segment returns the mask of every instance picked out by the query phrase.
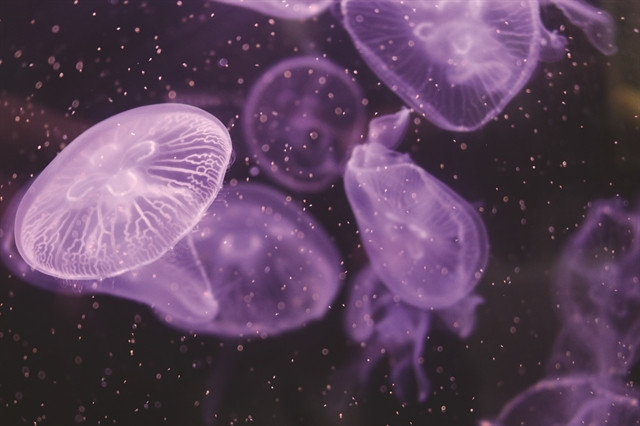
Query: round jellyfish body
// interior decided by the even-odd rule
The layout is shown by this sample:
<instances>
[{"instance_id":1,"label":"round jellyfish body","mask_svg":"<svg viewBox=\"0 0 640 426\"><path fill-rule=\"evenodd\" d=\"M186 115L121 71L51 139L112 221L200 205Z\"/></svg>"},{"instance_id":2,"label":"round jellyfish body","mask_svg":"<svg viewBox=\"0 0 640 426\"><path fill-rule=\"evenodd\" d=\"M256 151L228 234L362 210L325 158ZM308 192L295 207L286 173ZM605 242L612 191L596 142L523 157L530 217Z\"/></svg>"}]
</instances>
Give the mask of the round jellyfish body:
<instances>
[{"instance_id":1,"label":"round jellyfish body","mask_svg":"<svg viewBox=\"0 0 640 426\"><path fill-rule=\"evenodd\" d=\"M52 161L31 185L22 199L16 213L15 236L17 248L27 264L43 273L63 279L91 280L115 276L153 262L169 250L195 226L218 193L231 155L231 141L226 127L215 117L197 108L179 104L161 104L136 108L114 116L97 124L80 135Z\"/></svg>"},{"instance_id":2,"label":"round jellyfish body","mask_svg":"<svg viewBox=\"0 0 640 426\"><path fill-rule=\"evenodd\" d=\"M634 364L640 356L637 349L640 338L640 290L637 285L640 274L640 210L628 208L627 203L619 198L593 201L583 222L564 247L556 268L553 284L553 293L563 324L563 329L557 342L553 357L553 372L562 369L569 371L618 372L625 375L630 365Z\"/></svg>"},{"instance_id":3,"label":"round jellyfish body","mask_svg":"<svg viewBox=\"0 0 640 426\"><path fill-rule=\"evenodd\" d=\"M322 191L341 176L352 146L359 142L365 126L365 112L362 103L363 95L361 89L340 67L328 60L307 56L284 60L266 71L252 87L244 107L242 125L244 136L253 157L259 166L275 181L291 190L309 192Z\"/></svg>"},{"instance_id":4,"label":"round jellyfish body","mask_svg":"<svg viewBox=\"0 0 640 426\"><path fill-rule=\"evenodd\" d=\"M451 189L419 167L405 154L399 154L377 143L369 142L354 148L344 176L346 194L357 221L364 247L378 276L392 292L408 303L421 308L445 308L458 302L469 294L481 277L487 264L489 248L487 232L481 219L473 207Z\"/></svg>"},{"instance_id":5,"label":"round jellyfish body","mask_svg":"<svg viewBox=\"0 0 640 426\"><path fill-rule=\"evenodd\" d=\"M422 310L404 303L393 295L379 280L371 267L367 266L359 272L350 290L345 317L345 331L352 340L362 344L367 362L358 363L353 367L360 370L355 373L361 384L368 383L370 375L376 364L386 356L390 358L391 378L397 397L403 401L413 400L409 391L414 383L417 390L416 400L422 402L426 400L429 392L429 381L423 365L422 356L431 321L431 313L427 310Z\"/></svg>"},{"instance_id":6,"label":"round jellyfish body","mask_svg":"<svg viewBox=\"0 0 640 426\"><path fill-rule=\"evenodd\" d=\"M196 324L173 322L175 326L188 328L198 332L230 337L269 336L296 329L325 315L339 289L341 272L340 261L336 248L320 225L287 195L260 184L241 184L223 191L224 202L215 202L192 235L193 243L211 283L212 293L219 302L219 311L212 321Z\"/></svg>"},{"instance_id":7,"label":"round jellyfish body","mask_svg":"<svg viewBox=\"0 0 640 426\"><path fill-rule=\"evenodd\" d=\"M500 112L531 76L538 60L540 30L541 26L536 2L490 1L426 1L414 2L398 1L342 0L343 23L359 51L372 70L410 106L441 128L457 131L469 131L479 128Z\"/></svg>"},{"instance_id":8,"label":"round jellyfish body","mask_svg":"<svg viewBox=\"0 0 640 426\"><path fill-rule=\"evenodd\" d=\"M334 0L215 0L218 2L244 7L266 15L286 19L291 19L304 20L320 14L326 10Z\"/></svg>"}]
</instances>

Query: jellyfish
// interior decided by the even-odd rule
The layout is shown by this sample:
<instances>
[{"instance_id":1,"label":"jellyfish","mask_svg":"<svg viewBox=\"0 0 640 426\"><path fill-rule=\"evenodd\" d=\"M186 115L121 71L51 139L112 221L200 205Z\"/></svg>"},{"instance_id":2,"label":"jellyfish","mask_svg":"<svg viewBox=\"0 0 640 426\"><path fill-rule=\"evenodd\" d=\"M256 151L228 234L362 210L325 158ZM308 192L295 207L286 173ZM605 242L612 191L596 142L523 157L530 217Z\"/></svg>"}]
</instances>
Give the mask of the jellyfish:
<instances>
[{"instance_id":1,"label":"jellyfish","mask_svg":"<svg viewBox=\"0 0 640 426\"><path fill-rule=\"evenodd\" d=\"M188 317L211 317L217 308L217 302L209 291L209 286L191 242L189 234L218 194L231 156L231 142L225 126L216 118L197 108L176 103L141 107L114 116L86 130L56 157L19 197L19 203L8 211L4 226L7 230L3 246L3 254L10 268L29 281L50 289L71 288L108 293L146 302Z\"/></svg>"},{"instance_id":2,"label":"jellyfish","mask_svg":"<svg viewBox=\"0 0 640 426\"><path fill-rule=\"evenodd\" d=\"M293 19L304 20L320 14L326 10L331 4L333 0L237 0L216 0L217 2L244 7L266 15L284 19Z\"/></svg>"},{"instance_id":3,"label":"jellyfish","mask_svg":"<svg viewBox=\"0 0 640 426\"><path fill-rule=\"evenodd\" d=\"M408 129L409 124L410 112L408 108L404 107L396 113L378 116L370 121L367 136L367 141L379 143L390 149L395 149L401 142Z\"/></svg>"},{"instance_id":4,"label":"jellyfish","mask_svg":"<svg viewBox=\"0 0 640 426\"><path fill-rule=\"evenodd\" d=\"M563 327L556 342L554 352L549 363L549 371L572 373L576 371L625 375L639 358L638 349L640 342L640 210L629 208L629 204L618 197L591 202L584 221L567 242L558 261L553 282L553 295L558 308Z\"/></svg>"},{"instance_id":5,"label":"jellyfish","mask_svg":"<svg viewBox=\"0 0 640 426\"><path fill-rule=\"evenodd\" d=\"M481 297L472 294L450 307L434 311L417 308L404 302L393 294L377 277L372 267L368 264L359 272L350 288L344 320L345 330L348 336L363 347L361 359L350 368L357 369L356 375L360 384L367 383L374 367L386 356L389 360L391 372L390 379L397 397L404 402L411 401L424 402L429 396L429 382L424 365L423 354L428 333L432 325L434 316L439 316L443 323L453 332L462 338L468 337L475 326L475 307L482 301ZM410 395L415 387L416 393L415 398Z\"/></svg>"},{"instance_id":6,"label":"jellyfish","mask_svg":"<svg viewBox=\"0 0 640 426\"><path fill-rule=\"evenodd\" d=\"M558 379L543 379L512 399L502 410L496 420L480 422L480 426L550 425L559 426L600 425L625 425L640 424L640 401L635 393L631 393L627 387L621 385L615 386L603 385L598 378L587 375L579 375L565 377Z\"/></svg>"},{"instance_id":7,"label":"jellyfish","mask_svg":"<svg viewBox=\"0 0 640 426\"><path fill-rule=\"evenodd\" d=\"M473 207L451 189L414 163L407 154L397 153L376 142L368 142L355 148L347 165L344 180L346 194L357 221L364 247L378 276L391 291L407 303L423 309L448 307L463 299L475 286L481 277L487 264L489 247L487 232L481 219Z\"/></svg>"},{"instance_id":8,"label":"jellyfish","mask_svg":"<svg viewBox=\"0 0 640 426\"><path fill-rule=\"evenodd\" d=\"M274 181L294 191L317 192L324 190L341 175L352 146L358 143L365 127L365 116L361 89L342 69L329 60L305 56L281 61L266 71L252 87L243 109L242 128L246 143L255 161Z\"/></svg>"},{"instance_id":9,"label":"jellyfish","mask_svg":"<svg viewBox=\"0 0 640 426\"><path fill-rule=\"evenodd\" d=\"M213 320L198 323L167 319L173 326L224 337L268 337L299 328L325 315L340 288L341 278L340 259L335 246L321 226L288 195L261 184L243 183L222 191L223 201L215 201L191 235L194 247L211 284L211 290L219 302L219 309Z\"/></svg>"},{"instance_id":10,"label":"jellyfish","mask_svg":"<svg viewBox=\"0 0 640 426\"><path fill-rule=\"evenodd\" d=\"M15 237L18 250L27 264L43 273L64 279L99 279L117 275L156 260L187 234L200 219L219 191L231 153L230 137L224 125L215 117L197 108L178 104L161 104L137 108L114 116L95 125L79 136L49 164L24 194L16 212Z\"/></svg>"},{"instance_id":11,"label":"jellyfish","mask_svg":"<svg viewBox=\"0 0 640 426\"><path fill-rule=\"evenodd\" d=\"M454 131L470 131L478 129L498 114L522 88L533 72L539 59L558 60L563 56L567 42L564 37L546 29L540 20L538 0L519 1L499 0L478 1L456 0L425 1L379 0L341 0L343 23L363 58L374 72L406 103L441 128ZM610 16L578 0L553 0L571 21L582 27L596 47L607 55L616 52L613 43L614 25Z\"/></svg>"},{"instance_id":12,"label":"jellyfish","mask_svg":"<svg viewBox=\"0 0 640 426\"><path fill-rule=\"evenodd\" d=\"M212 319L218 309L218 302L212 293L208 279L202 275L202 269L189 236L185 237L156 261L113 277L92 280L62 279L42 273L28 265L18 251L15 240L15 224L16 212L21 199L29 185L27 184L12 198L0 221L0 258L12 275L22 281L47 291L71 295L88 294L106 294L146 304L152 308L158 316L185 323L197 323Z\"/></svg>"},{"instance_id":13,"label":"jellyfish","mask_svg":"<svg viewBox=\"0 0 640 426\"><path fill-rule=\"evenodd\" d=\"M610 15L602 10L592 6L583 0L540 0L541 5L553 5L561 10L566 17L575 25L579 27L585 34L590 43L603 54L608 55L613 55L618 51L615 42L615 23Z\"/></svg>"},{"instance_id":14,"label":"jellyfish","mask_svg":"<svg viewBox=\"0 0 640 426\"><path fill-rule=\"evenodd\" d=\"M156 261L112 277L89 280L63 280L30 268L18 253L13 236L16 209L20 199L20 194L13 198L0 224L0 257L14 275L24 281L44 289L69 294L106 294L148 304L160 319L175 328L230 338L239 338L257 336L264 338L297 329L324 316L340 288L342 272L336 248L320 225L288 196L266 186L257 184L241 184L222 193L223 202L217 199L194 229Z\"/></svg>"}]
</instances>

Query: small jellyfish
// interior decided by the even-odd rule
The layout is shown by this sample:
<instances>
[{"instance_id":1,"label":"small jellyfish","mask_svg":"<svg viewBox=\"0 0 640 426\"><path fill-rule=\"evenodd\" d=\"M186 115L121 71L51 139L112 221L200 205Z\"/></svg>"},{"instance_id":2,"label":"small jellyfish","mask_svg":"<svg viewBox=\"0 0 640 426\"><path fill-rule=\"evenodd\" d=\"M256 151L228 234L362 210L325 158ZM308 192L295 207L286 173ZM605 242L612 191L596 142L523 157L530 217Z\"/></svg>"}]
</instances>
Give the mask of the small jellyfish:
<instances>
[{"instance_id":1,"label":"small jellyfish","mask_svg":"<svg viewBox=\"0 0 640 426\"><path fill-rule=\"evenodd\" d=\"M614 386L602 384L599 377L591 376L569 376L558 379L545 379L533 385L506 404L496 420L480 422L480 426L550 425L557 426L606 425L627 425L640 424L640 401L635 393L630 393L628 388L622 385Z\"/></svg>"},{"instance_id":2,"label":"small jellyfish","mask_svg":"<svg viewBox=\"0 0 640 426\"><path fill-rule=\"evenodd\" d=\"M215 0L218 2L244 7L266 15L284 19L291 19L304 20L320 14L326 10L334 0Z\"/></svg>"},{"instance_id":3,"label":"small jellyfish","mask_svg":"<svg viewBox=\"0 0 640 426\"><path fill-rule=\"evenodd\" d=\"M316 192L326 189L331 183L340 177L352 146L359 142L365 126L365 112L362 103L363 96L360 88L340 67L328 60L306 56L285 60L268 69L252 87L243 109L242 128L247 145L257 163L273 180L295 191Z\"/></svg>"},{"instance_id":4,"label":"small jellyfish","mask_svg":"<svg viewBox=\"0 0 640 426\"><path fill-rule=\"evenodd\" d=\"M20 254L28 265L45 274L68 280L90 280L116 276L156 260L183 238L195 226L218 193L231 156L231 141L226 127L215 117L197 108L179 104L161 104L136 108L114 116L97 124L80 135L51 162L29 187L17 208L15 226L15 241Z\"/></svg>"},{"instance_id":5,"label":"small jellyfish","mask_svg":"<svg viewBox=\"0 0 640 426\"><path fill-rule=\"evenodd\" d=\"M408 303L421 308L442 308L453 305L465 297L474 287L481 277L487 264L489 247L487 232L481 219L473 207L451 189L414 163L407 154L399 154L374 141L355 147L347 166L344 178L346 194L357 221L364 247L377 274L392 292Z\"/></svg>"},{"instance_id":6,"label":"small jellyfish","mask_svg":"<svg viewBox=\"0 0 640 426\"><path fill-rule=\"evenodd\" d=\"M289 196L263 185L245 183L223 190L221 197L224 201L216 201L191 235L194 247L211 284L211 289L219 303L219 310L213 320L200 323L173 321L172 326L228 337L271 336L299 328L325 315L340 287L341 277L340 261L336 248L320 225Z\"/></svg>"},{"instance_id":7,"label":"small jellyfish","mask_svg":"<svg viewBox=\"0 0 640 426\"><path fill-rule=\"evenodd\" d=\"M410 106L441 128L454 131L470 131L478 129L498 114L521 89L531 76L539 59L557 60L562 57L567 42L564 37L546 29L540 21L538 0L513 1L507 0L471 1L467 0L415 1L389 0L341 0L343 23L360 53L373 71ZM552 2L566 13L571 21L581 26L600 50L607 54L613 53L613 22L607 14L576 0L560 0Z\"/></svg>"},{"instance_id":8,"label":"small jellyfish","mask_svg":"<svg viewBox=\"0 0 640 426\"><path fill-rule=\"evenodd\" d=\"M475 325L475 307L482 301L480 297L472 295L443 310L422 310L397 299L378 278L369 264L357 274L349 293L344 320L346 334L353 340L361 344L363 349L361 358L366 362L359 361L351 368L358 370L356 373L359 384L366 384L373 369L383 358L388 357L391 371L390 379L396 396L403 402L411 401L424 402L429 396L429 381L425 370L423 356L426 341L434 316L438 316L449 329L464 339L468 337ZM416 397L411 397L413 388L416 392Z\"/></svg>"},{"instance_id":9,"label":"small jellyfish","mask_svg":"<svg viewBox=\"0 0 640 426\"><path fill-rule=\"evenodd\" d=\"M584 221L567 242L557 263L553 284L553 296L558 307L563 327L558 339L549 367L552 372L571 372L580 371L617 373L624 376L640 356L637 349L640 342L640 210L629 208L627 203L619 198L591 202Z\"/></svg>"}]
</instances>

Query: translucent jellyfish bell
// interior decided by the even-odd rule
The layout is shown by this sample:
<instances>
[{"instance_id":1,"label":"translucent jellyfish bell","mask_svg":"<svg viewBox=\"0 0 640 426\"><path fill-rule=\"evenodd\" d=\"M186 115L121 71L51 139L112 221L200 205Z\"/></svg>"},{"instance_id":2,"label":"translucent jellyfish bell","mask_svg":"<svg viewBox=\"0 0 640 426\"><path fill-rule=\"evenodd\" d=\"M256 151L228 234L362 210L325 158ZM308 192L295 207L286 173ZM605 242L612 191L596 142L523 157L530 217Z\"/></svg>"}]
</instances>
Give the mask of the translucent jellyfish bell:
<instances>
[{"instance_id":1,"label":"translucent jellyfish bell","mask_svg":"<svg viewBox=\"0 0 640 426\"><path fill-rule=\"evenodd\" d=\"M351 148L359 142L365 126L365 112L362 103L363 95L358 85L346 75L345 71L329 60L307 56L285 60L268 69L252 87L243 110L242 127L246 143L259 166L275 181L294 191L314 192L323 190L341 176Z\"/></svg>"},{"instance_id":2,"label":"translucent jellyfish bell","mask_svg":"<svg viewBox=\"0 0 640 426\"><path fill-rule=\"evenodd\" d=\"M540 21L538 0L488 0L484 1L462 0L418 1L388 0L342 0L341 5L344 25L362 56L376 74L410 106L438 126L452 131L469 131L477 129L496 116L521 89L529 79L541 55L546 60L558 60L563 56L566 41L564 37L548 31ZM581 26L600 49L608 54L616 50L612 45L613 21L604 13L577 0L559 0L552 2L561 8L573 22Z\"/></svg>"},{"instance_id":3,"label":"translucent jellyfish bell","mask_svg":"<svg viewBox=\"0 0 640 426\"><path fill-rule=\"evenodd\" d=\"M114 277L90 280L65 280L42 273L30 267L18 252L15 242L14 226L18 205L28 186L28 184L11 199L0 221L0 258L13 275L20 280L48 291L66 294L87 294L101 293L128 299L147 304L156 311L159 316L187 323L201 322L212 319L218 310L218 303L211 291L209 281L202 274L203 270L189 235L178 242L175 246L156 261Z\"/></svg>"},{"instance_id":4,"label":"translucent jellyfish bell","mask_svg":"<svg viewBox=\"0 0 640 426\"><path fill-rule=\"evenodd\" d=\"M475 325L475 308L483 300L474 294L443 310L430 310L420 309L406 303L392 293L379 279L371 266L367 265L363 270L359 271L350 289L345 312L344 323L346 334L363 348L360 358L367 362L356 362L352 367L360 384L366 384L377 363L388 356L391 370L390 379L399 400L423 402L427 399L430 387L424 364L423 355L428 334L434 316L439 316L449 330L463 338L468 337ZM416 393L415 397L410 394L415 387Z\"/></svg>"},{"instance_id":5,"label":"translucent jellyfish bell","mask_svg":"<svg viewBox=\"0 0 640 426\"><path fill-rule=\"evenodd\" d=\"M368 142L355 148L348 163L344 177L345 190L359 227L364 246L377 274L386 285L405 302L421 308L443 308L454 304L466 296L474 287L482 275L487 262L489 247L487 232L481 219L471 206L451 189L419 167L405 154L400 154L374 142Z\"/></svg>"},{"instance_id":6,"label":"translucent jellyfish bell","mask_svg":"<svg viewBox=\"0 0 640 426\"><path fill-rule=\"evenodd\" d=\"M409 127L410 110L404 107L396 113L379 116L370 121L367 137L368 142L375 142L385 146L390 149L394 149L399 146Z\"/></svg>"},{"instance_id":7,"label":"translucent jellyfish bell","mask_svg":"<svg viewBox=\"0 0 640 426\"><path fill-rule=\"evenodd\" d=\"M194 247L200 257L205 272L210 280L212 291L219 303L219 311L212 321L197 323L173 321L174 326L227 337L270 336L299 328L324 316L338 291L341 280L340 260L336 248L320 225L287 195L263 185L255 184L241 184L223 191L224 202L215 202L192 236Z\"/></svg>"},{"instance_id":8,"label":"translucent jellyfish bell","mask_svg":"<svg viewBox=\"0 0 640 426\"><path fill-rule=\"evenodd\" d=\"M27 264L40 272L66 280L90 280L116 276L157 260L185 237L201 218L220 190L231 152L231 142L226 128L217 118L197 108L179 104L162 104L142 107L123 112L99 123L80 135L52 161L30 186L17 209L15 225L15 239L18 250Z\"/></svg>"}]
</instances>

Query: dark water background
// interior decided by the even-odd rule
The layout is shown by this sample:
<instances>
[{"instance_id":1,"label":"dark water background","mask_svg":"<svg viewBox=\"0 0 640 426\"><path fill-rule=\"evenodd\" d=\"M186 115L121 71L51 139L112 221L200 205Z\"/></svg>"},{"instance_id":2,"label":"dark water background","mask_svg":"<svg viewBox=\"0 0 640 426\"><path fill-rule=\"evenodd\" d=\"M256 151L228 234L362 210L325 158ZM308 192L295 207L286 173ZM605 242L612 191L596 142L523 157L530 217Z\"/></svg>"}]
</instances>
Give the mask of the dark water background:
<instances>
[{"instance_id":1,"label":"dark water background","mask_svg":"<svg viewBox=\"0 0 640 426\"><path fill-rule=\"evenodd\" d=\"M471 425L481 419L494 416L509 399L541 378L558 325L550 297L550 278L559 249L582 219L588 201L618 195L637 201L640 177L640 4L635 1L610 1L601 3L613 16L618 28L619 54L605 58L554 7L542 10L543 19L550 29L564 24L572 59L539 65L528 84L497 119L474 133L452 133L438 128L414 114L411 129L398 150L409 153L417 163L479 207L492 243L488 270L476 289L486 300L478 310L477 330L465 342L437 329L430 333L424 359L434 393L425 404L401 404L385 390L387 365L375 369L371 384L353 400L342 399L331 383L357 350L341 330L344 290L325 319L294 333L264 341L224 341L212 336L187 334L166 327L146 306L102 295L57 295L22 283L0 266L0 424L117 424L121 425L278 424L394 424ZM96 122L132 107L174 100L201 106L229 126L237 158L226 179L245 180L251 167L240 130L242 100L262 71L282 59L303 54L324 55L343 67L355 71L369 101L367 115L396 112L403 104L366 67L336 17L329 12L306 22L277 20L248 10L203 1L6 1L0 4L0 213L20 186L49 163L63 146ZM293 194L324 226L340 249L349 278L367 261L340 181L333 188L316 195ZM640 368L635 368L627 379L640 379ZM250 180L270 182L261 174Z\"/></svg>"}]
</instances>

